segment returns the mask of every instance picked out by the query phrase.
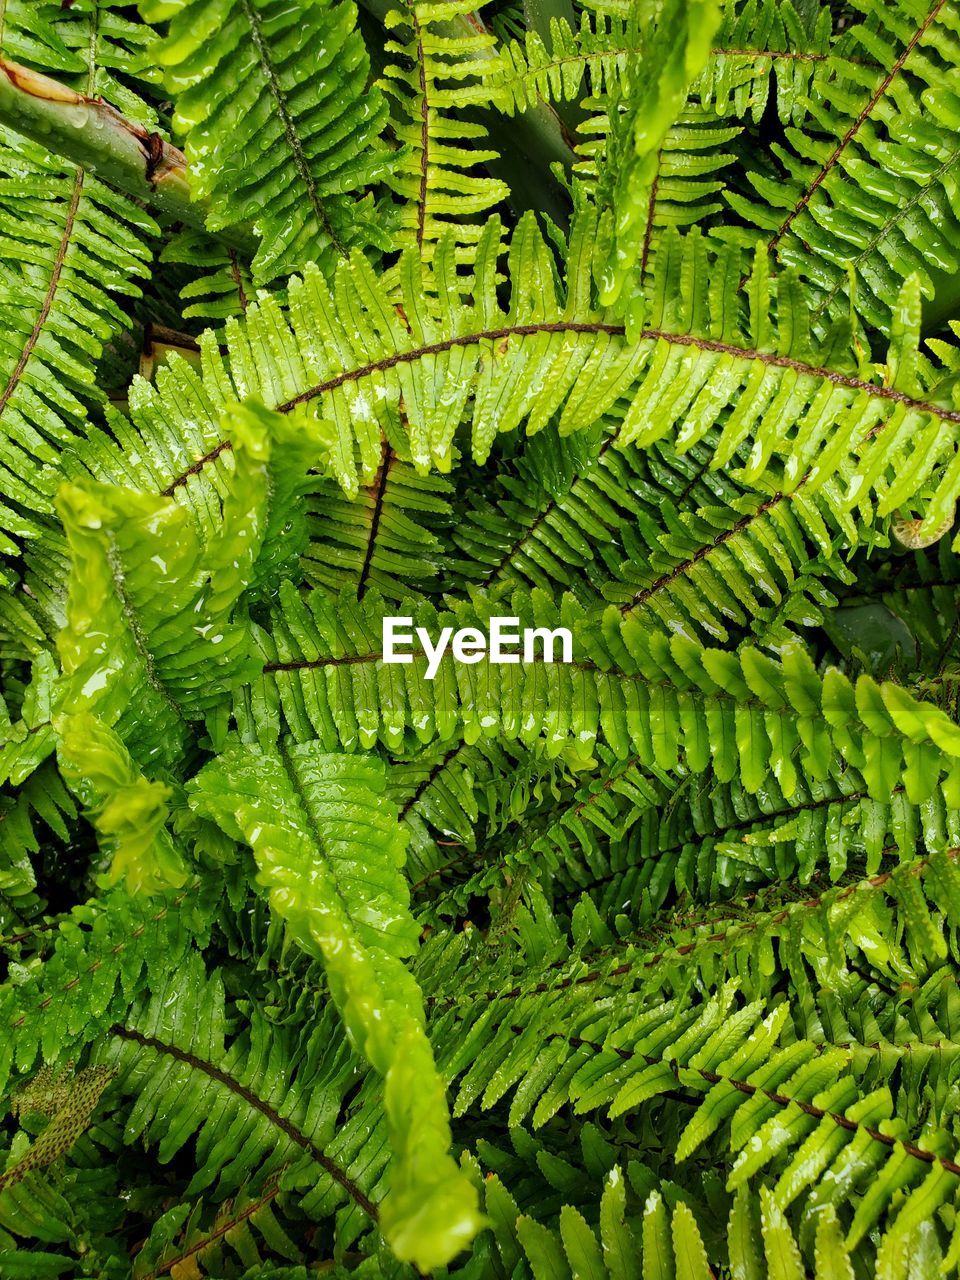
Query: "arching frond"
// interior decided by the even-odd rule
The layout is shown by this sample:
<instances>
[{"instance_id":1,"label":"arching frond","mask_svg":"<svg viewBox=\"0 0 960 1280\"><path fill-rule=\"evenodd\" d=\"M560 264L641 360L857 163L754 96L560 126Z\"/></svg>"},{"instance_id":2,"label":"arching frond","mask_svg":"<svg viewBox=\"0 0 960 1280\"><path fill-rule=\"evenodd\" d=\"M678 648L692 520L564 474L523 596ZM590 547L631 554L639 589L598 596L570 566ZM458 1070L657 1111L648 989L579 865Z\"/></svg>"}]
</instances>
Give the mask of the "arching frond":
<instances>
[{"instance_id":1,"label":"arching frond","mask_svg":"<svg viewBox=\"0 0 960 1280\"><path fill-rule=\"evenodd\" d=\"M849 330L840 325L825 348L812 335L794 276L772 282L761 254L743 294L737 295L737 255L711 257L701 237L673 237L658 256L656 276L645 303L644 327L631 337L590 296L597 223L585 214L571 237L566 286L559 290L551 255L530 221L522 221L510 247L513 291L505 309L496 295L495 255L500 233L494 222L478 251L471 305L446 303L455 332L442 338L441 317L432 311L428 281L453 268L450 240L429 274L408 254L402 275L404 322L361 258L339 270L334 293L317 271L292 284L290 318L265 299L228 333L229 369L215 340L205 341L203 378L178 367L154 389L140 386L131 402L136 420L175 445L164 465L164 491L187 487L231 445L217 434L218 405L251 393L284 411L307 403L337 429L328 465L349 494L372 482L380 465L383 438L395 438L401 397L406 417L400 444L417 470L450 469L457 425L467 418L475 458L485 460L497 434L524 424L532 434L557 416L562 435L579 430L615 408L621 423L616 444L647 446L668 437L685 450L722 425L710 466L724 467L741 448L750 448L748 463L737 476L749 486L777 462L785 489L814 493L840 473L849 477L843 505L863 505L874 491L880 516L924 502L923 529L941 526L956 499L955 397L951 379L917 353L916 284L907 288L886 365L867 368ZM217 440L198 456L194 440L200 435ZM778 296L779 324L769 320L773 297ZM187 465L168 479L178 453ZM528 378L534 360L544 375Z\"/></svg>"}]
</instances>

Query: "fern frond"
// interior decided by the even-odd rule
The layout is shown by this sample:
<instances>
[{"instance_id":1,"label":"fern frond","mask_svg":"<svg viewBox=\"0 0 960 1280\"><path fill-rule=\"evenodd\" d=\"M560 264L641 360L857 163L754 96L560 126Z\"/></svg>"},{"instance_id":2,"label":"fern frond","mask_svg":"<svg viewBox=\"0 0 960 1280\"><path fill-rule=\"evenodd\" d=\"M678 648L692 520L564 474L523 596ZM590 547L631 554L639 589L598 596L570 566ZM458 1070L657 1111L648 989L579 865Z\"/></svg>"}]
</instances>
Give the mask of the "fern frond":
<instances>
[{"instance_id":1,"label":"fern frond","mask_svg":"<svg viewBox=\"0 0 960 1280\"><path fill-rule=\"evenodd\" d=\"M574 477L560 479L555 466L565 444L550 430L531 441L513 471L502 467L495 493L475 502L453 529L453 541L467 553L464 569L492 592L505 595L519 583L553 591L572 590L587 608L607 600L618 604L624 616L648 616L654 626L725 640L748 627L772 644L783 622L795 621L810 625L833 598L828 581L847 582L850 573L834 554L834 545L882 537L853 522L842 505L843 484L838 476L808 500L801 486L788 495L778 490L772 477L745 491L726 474L705 472L715 440L708 438L681 456L668 446L618 449L616 433L592 440L584 431Z\"/></svg>"},{"instance_id":2,"label":"fern frond","mask_svg":"<svg viewBox=\"0 0 960 1280\"><path fill-rule=\"evenodd\" d=\"M725 171L737 157L730 149L739 131L724 124L717 123L710 112L693 106L688 108L664 134L649 167L649 179L642 218L638 220L638 275L642 278L655 258L665 233L670 227L685 228L701 224L707 225L722 206L718 198L725 187ZM580 128L584 139L578 147L578 159L573 168L579 189L594 200L599 197L611 123L602 101L590 99L584 104L591 113Z\"/></svg>"},{"instance_id":3,"label":"fern frond","mask_svg":"<svg viewBox=\"0 0 960 1280\"><path fill-rule=\"evenodd\" d=\"M0 463L5 498L0 510L0 552L15 556L42 544L50 535L56 478L50 473L61 449L82 435L88 406L105 399L96 382L96 367L105 348L126 326L125 304L140 297L143 278L148 277L157 223L137 202L107 187L101 178L49 155L45 148L4 128L0 132ZM84 0L69 9L52 4L8 0L0 17L0 51L41 71L55 73L83 94L106 93L143 123L157 119L140 95L114 78L116 72L130 72L151 32L112 11L120 6ZM20 590L5 592L0 630L8 655L31 656L49 636L49 621ZM3 581L17 587L19 574L8 574Z\"/></svg>"},{"instance_id":4,"label":"fern frond","mask_svg":"<svg viewBox=\"0 0 960 1280\"><path fill-rule=\"evenodd\" d=\"M556 795L556 776L565 769L565 761L547 758L545 752L532 750L517 743L482 740L469 745L462 740L453 745L441 742L433 743L407 758L393 760L388 782L389 791L398 804L400 819L409 834L407 862L413 895L429 896L435 885L481 856L478 852L478 828L482 814L486 829L502 830L512 817L520 816L544 791Z\"/></svg>"},{"instance_id":5,"label":"fern frond","mask_svg":"<svg viewBox=\"0 0 960 1280\"><path fill-rule=\"evenodd\" d=\"M356 1181L346 1172L355 1159L356 1126L336 1123L345 1094L361 1079L355 1059L328 1014L320 1017L310 1034L293 1040L254 1009L241 1035L226 1043L226 1011L221 976L205 974L197 952L189 952L184 964L192 982L187 1000L163 1001L169 982L158 982L153 995L135 1004L96 1053L97 1058L117 1071L115 1088L131 1100L126 1127L127 1141L140 1139L157 1149L157 1159L167 1162L190 1140L197 1144L197 1167L185 1193L190 1197L213 1185L222 1196L234 1194L244 1184L259 1189L281 1179L284 1188L297 1188L300 1206L314 1218L336 1215L338 1242L347 1247L378 1218L374 1197L382 1194L383 1158L373 1158ZM244 1135L239 1151L223 1145L221 1127ZM172 1124L163 1104L163 1098L177 1098L176 1124ZM279 1063L286 1062L282 1100L276 1096ZM173 1079L176 1091L167 1094Z\"/></svg>"},{"instance_id":6,"label":"fern frond","mask_svg":"<svg viewBox=\"0 0 960 1280\"><path fill-rule=\"evenodd\" d=\"M126 321L117 297L140 295L138 280L149 261L148 238L158 230L151 217L80 169L65 169L36 146L5 131L0 138L0 340L0 462L5 500L0 511L3 550L9 555L46 538L52 519L56 479L51 470L60 450L81 435L86 414L85 403L102 398L94 383L94 362ZM45 624L22 593L5 592L3 611L8 653L34 654L45 636Z\"/></svg>"},{"instance_id":7,"label":"fern frond","mask_svg":"<svg viewBox=\"0 0 960 1280\"><path fill-rule=\"evenodd\" d=\"M394 12L396 39L387 42L386 51L401 60L386 64L382 85L395 106L394 132L404 148L387 180L402 203L398 241L400 245L413 244L428 261L438 240L450 234L456 239L458 261L472 260L484 226L483 217L508 195L506 183L476 170L497 156L487 143L487 131L480 122L454 114L466 106L487 103L499 66L493 38L485 29L472 0L447 0L443 3L413 3Z\"/></svg>"},{"instance_id":8,"label":"fern frond","mask_svg":"<svg viewBox=\"0 0 960 1280\"><path fill-rule=\"evenodd\" d=\"M483 822L476 821L477 837L457 844L453 850L438 846L414 887L429 892L429 918L453 916L476 896L490 895L492 933L499 935L511 927L513 910L533 880L546 898L559 899L566 893L579 894L582 881L602 878L622 837L637 845L641 831L647 832L646 812L661 803L668 788L657 777L645 775L634 762L618 760L601 747L595 769L585 768L586 777L557 768L549 772L546 761L536 754L502 779L492 780L480 794ZM508 794L509 824L495 810L500 787Z\"/></svg>"},{"instance_id":9,"label":"fern frond","mask_svg":"<svg viewBox=\"0 0 960 1280\"><path fill-rule=\"evenodd\" d=\"M3 781L18 785L25 782L52 751L55 740L51 721L59 700L57 673L51 654L42 651L33 662L29 680L18 690L17 705L2 705L3 730L0 757ZM19 711L19 718L14 722L10 715L10 710ZM9 686L6 691L8 698L13 691Z\"/></svg>"},{"instance_id":10,"label":"fern frond","mask_svg":"<svg viewBox=\"0 0 960 1280\"><path fill-rule=\"evenodd\" d=\"M63 10L52 3L29 4L21 0L8 0L4 7L3 24L0 33L4 54L19 63L25 64L57 74L82 75L86 67L85 59L67 46L63 38Z\"/></svg>"},{"instance_id":11,"label":"fern frond","mask_svg":"<svg viewBox=\"0 0 960 1280\"><path fill-rule=\"evenodd\" d=\"M612 90L618 83L629 56L640 51L631 45L627 25L622 19L597 15L593 17L586 11L580 15L580 27L575 31L565 19L552 17L549 26L549 44L536 28L526 30L523 37L505 41L499 51L499 65L495 82L502 108L509 114L524 111L539 99L556 102L573 101Z\"/></svg>"},{"instance_id":12,"label":"fern frond","mask_svg":"<svg viewBox=\"0 0 960 1280\"><path fill-rule=\"evenodd\" d=\"M6 1030L0 1062L0 1080L6 1086L12 1071L31 1074L39 1056L43 1062L62 1064L73 1060L119 1018L124 1017L134 999L160 982L164 973L176 971L197 939L208 935L211 916L216 912L222 890L209 894L195 880L180 890L152 899L133 899L116 889L97 904L81 904L58 923L51 955L16 987L6 987L0 1000L0 1019Z\"/></svg>"},{"instance_id":13,"label":"fern frond","mask_svg":"<svg viewBox=\"0 0 960 1280\"><path fill-rule=\"evenodd\" d=\"M162 783L148 781L134 764L117 735L87 712L61 717L55 726L58 736L58 750L61 773L79 798L103 842L102 847L111 858L110 868L99 879L100 887L109 887L124 878L129 892L149 895L168 886L179 887L187 879L183 857L166 829L167 803L172 788Z\"/></svg>"},{"instance_id":14,"label":"fern frond","mask_svg":"<svg viewBox=\"0 0 960 1280\"><path fill-rule=\"evenodd\" d=\"M469 1243L479 1226L473 1189L460 1177L448 1152L451 1138L443 1090L424 1028L419 991L401 962L416 948L417 930L407 908L407 891L400 872L403 855L402 831L382 798L383 774L372 762L320 753L313 747L283 746L275 756L247 750L227 751L203 770L192 789L192 803L199 813L216 821L229 835L252 845L272 905L302 948L323 958L333 993L353 1043L384 1079L384 1101L393 1153L390 1195L380 1211L383 1230L397 1256L427 1268L442 1265Z\"/></svg>"},{"instance_id":15,"label":"fern frond","mask_svg":"<svg viewBox=\"0 0 960 1280\"><path fill-rule=\"evenodd\" d=\"M865 19L843 36L856 57L837 64L837 76L821 101L810 104L817 130L803 138L788 130L785 144L775 146L776 171L750 174L757 199L729 193L730 205L768 236L768 249L780 264L797 269L811 290L814 324L825 326L852 303L870 324L888 325L903 281L916 274L925 298L932 300L958 266L954 254L953 173L958 159L949 85L960 59L951 7L939 2L911 7L909 15L869 0L858 6ZM853 183L863 196L851 202Z\"/></svg>"},{"instance_id":16,"label":"fern frond","mask_svg":"<svg viewBox=\"0 0 960 1280\"><path fill-rule=\"evenodd\" d=\"M35 932L51 926L36 922L46 903L37 892L37 874L33 861L53 837L65 843L70 839L77 814L76 808L57 771L49 761L31 769L30 776L21 780L14 795L0 794L0 822L3 828L3 838L0 844L0 929L11 936L0 941L0 946L13 947L32 942Z\"/></svg>"},{"instance_id":17,"label":"fern frond","mask_svg":"<svg viewBox=\"0 0 960 1280\"><path fill-rule=\"evenodd\" d=\"M41 70L60 74L57 57L60 41L77 59L77 78L68 81L77 90L106 100L140 125L155 126L159 113L145 98L146 85L141 81L145 58L157 38L150 26L130 19L128 7L119 0L75 0L66 6L47 0L32 5L29 0L6 0L4 25L41 32L46 17L47 24L43 38L44 51L26 60ZM91 49L95 50L95 60L91 68ZM17 58L16 45L9 55ZM56 40L50 41L47 32L52 32Z\"/></svg>"},{"instance_id":18,"label":"fern frond","mask_svg":"<svg viewBox=\"0 0 960 1280\"><path fill-rule=\"evenodd\" d=\"M646 922L669 901L724 902L736 890L795 880L802 886L827 873L833 882L862 864L867 875L879 872L884 857L912 858L921 837L933 851L958 845L958 811L938 795L918 806L910 803L901 783L894 787L888 799L871 799L858 772L843 762L830 779L810 785L802 783L788 800L771 779L762 793L750 797L736 780L722 787L709 776L676 789L667 807L643 814L639 822L613 834L586 857L568 857L551 879L539 878L541 888L558 911L568 912L582 891L589 895L601 917L622 934L624 920Z\"/></svg>"},{"instance_id":19,"label":"fern frond","mask_svg":"<svg viewBox=\"0 0 960 1280\"><path fill-rule=\"evenodd\" d=\"M807 119L811 101L830 92L827 85L835 59L843 55L831 38L831 11L825 7L812 14L810 7L766 0L727 0L710 58L692 89L692 94L703 106L712 108L718 115L760 121L769 105L774 107L780 121L798 126Z\"/></svg>"},{"instance_id":20,"label":"fern frond","mask_svg":"<svg viewBox=\"0 0 960 1280\"><path fill-rule=\"evenodd\" d=\"M308 259L329 263L354 247L386 249L390 244L382 229L383 211L377 211L365 191L385 174L391 158L377 139L387 111L380 93L367 89L368 58L356 28L356 11L350 0L318 0L294 10L270 0L234 0L225 11L219 0L193 0L172 15L169 33L153 53L176 100L174 127L185 136L195 196L210 199L209 229L216 231L252 223L261 241L252 265L255 280L261 284L290 275ZM229 34L211 46L207 35L217 28Z\"/></svg>"},{"instance_id":21,"label":"fern frond","mask_svg":"<svg viewBox=\"0 0 960 1280\"><path fill-rule=\"evenodd\" d=\"M712 1276L705 1236L709 1240L707 1206L691 1205L691 1195L678 1199L672 1186L641 1193L641 1173L634 1167L626 1176L616 1164L605 1176L602 1193L589 1221L579 1209L567 1203L559 1211L556 1229L519 1210L509 1191L495 1174L488 1175L486 1186L487 1210L493 1220L497 1258L506 1269L523 1257L536 1280L566 1280L582 1274L601 1280L654 1277L658 1280L708 1280ZM747 1277L766 1275L781 1280L841 1280L851 1280L855 1272L834 1207L827 1205L816 1223L812 1269L806 1269L798 1243L774 1193L761 1187L758 1198L741 1189L731 1201L725 1244L732 1274ZM930 1232L920 1231L906 1237L915 1258L917 1248L928 1266L936 1266L939 1254Z\"/></svg>"},{"instance_id":22,"label":"fern frond","mask_svg":"<svg viewBox=\"0 0 960 1280\"><path fill-rule=\"evenodd\" d=\"M223 1270L234 1252L243 1263L263 1274L266 1265L265 1256L269 1251L296 1262L303 1256L284 1230L274 1211L280 1192L279 1180L268 1180L260 1191L243 1190L219 1207L207 1224L199 1203L186 1202L167 1210L154 1224L150 1238L137 1253L132 1274L136 1280L155 1280L158 1276L175 1273L189 1264L201 1274L214 1275Z\"/></svg>"},{"instance_id":23,"label":"fern frond","mask_svg":"<svg viewBox=\"0 0 960 1280\"><path fill-rule=\"evenodd\" d=\"M176 379L138 388L130 403L142 431L147 423L183 455L200 432L217 432L217 405L251 394L284 411L307 404L337 428L329 468L350 495L377 475L384 437L396 442L401 397L405 411L401 453L420 471L451 468L456 424L469 422L474 458L486 460L496 435L524 424L532 434L555 418L563 435L582 429L615 409L620 423L617 446L647 446L668 437L684 451L721 426L710 466L723 468L741 448L749 450L749 462L734 478L750 486L775 464L782 466L782 488L813 494L839 473L849 478L842 505L864 507L872 490L880 517L922 503L923 528L940 527L956 501L956 392L950 377L916 352L918 311L915 285L906 289L886 365L867 367L849 329L839 328L825 348L811 335L803 299L791 274L771 282L762 254L741 294L737 254L710 256L702 237L673 235L664 243L646 304L645 326L629 339L621 324L591 301L591 273L599 267L595 219L586 211L571 233L565 288L558 288L552 256L530 220L522 220L511 245L512 298L505 310L497 297L495 261L500 229L493 223L479 246L470 305L446 301L446 321L432 311L433 280L452 280L453 244L448 240L430 272L408 254L401 270L403 323L389 294L359 257L339 270L333 292L317 271L292 284L290 320L267 298L228 331L229 368L215 341L205 340L203 379L177 368ZM221 436L164 485L171 492L190 484L231 445ZM775 296L779 321L770 321Z\"/></svg>"},{"instance_id":24,"label":"fern frond","mask_svg":"<svg viewBox=\"0 0 960 1280\"><path fill-rule=\"evenodd\" d=\"M929 797L941 772L953 778L952 756L960 752L954 726L947 715L889 682L881 686L864 674L854 685L835 668L819 676L809 656L797 645L786 648L779 663L750 648L736 653L703 649L678 634L671 639L609 609L603 620L581 618L570 597L558 609L542 596L514 594L510 607L522 626L573 626L575 659L570 663L494 664L485 659L473 667L456 664L447 651L433 680L426 680L427 655L414 652L410 664L388 669L382 662L379 603L372 596L362 605L324 599L318 590L303 601L294 591L281 589L282 609L274 621L275 656L263 668L276 682L286 721L301 742L315 737L329 748L368 749L379 739L392 750L462 733L468 742L496 734L530 743L544 736L555 754L575 735L584 748L601 735L616 754L670 771L683 761L696 773L712 761L721 781L739 775L747 789L755 792L772 772L787 795L792 794L799 775L826 778L835 751L862 771L870 794L882 798L903 776L913 799ZM430 604L403 603L404 613L434 636L445 625L486 627L489 615L503 606L488 601L485 607L441 616Z\"/></svg>"},{"instance_id":25,"label":"fern frond","mask_svg":"<svg viewBox=\"0 0 960 1280\"><path fill-rule=\"evenodd\" d=\"M647 988L640 958L621 950L592 968L574 964L541 980L509 987L509 974L499 973L492 994L481 997L457 1035L460 1045L446 1065L451 1074L462 1075L457 1111L478 1102L490 1108L509 1090L514 1096L509 1115L514 1125L530 1114L539 1128L568 1101L575 1113L605 1108L615 1118L681 1087L707 1096L702 1108L680 1128L679 1159L686 1160L719 1129L737 1154L730 1187L741 1185L771 1164L780 1178L778 1189L795 1186L781 1203L790 1204L801 1184L791 1180L801 1168L813 1179L836 1159L838 1171L855 1154L882 1163L892 1147L893 1168L905 1162L914 1183L923 1178L925 1161L939 1167L937 1189L945 1199L956 1196L956 1182L942 1177L952 1163L941 1118L934 1114L916 1121L927 1133L919 1145L902 1124L871 1126L892 1114L895 1100L888 1089L876 1090L868 1070L861 1082L851 1044L833 1048L795 1040L784 1030L790 1007L779 1002L763 1017L763 1001L740 1005L711 964L719 995L701 1004L695 995L664 1004L663 974L682 992L689 992L687 965L702 963L697 944L677 948L672 969L653 956ZM832 924L809 935L801 924L795 932L795 944L781 949L781 963L797 966L799 953L815 957L821 947L834 947L846 936L868 949L873 895L891 889L922 899L912 865L879 880L858 899L852 891L834 895ZM889 1185L856 1207L869 1226L887 1213L902 1227L912 1211L900 1207ZM940 926L914 913L915 934L910 954L926 966L929 940L943 941ZM932 893L953 920L957 905L955 867ZM819 1123L826 1164L811 1168L803 1141ZM639 987L649 991L649 1003L622 995ZM771 971L758 947L757 975ZM439 1019L454 1018L459 996ZM859 1193L845 1179L843 1196ZM856 1228L848 1237L854 1245L863 1238ZM785 1108L792 1121L788 1129L781 1123ZM707 951L718 939L704 938Z\"/></svg>"}]
</instances>

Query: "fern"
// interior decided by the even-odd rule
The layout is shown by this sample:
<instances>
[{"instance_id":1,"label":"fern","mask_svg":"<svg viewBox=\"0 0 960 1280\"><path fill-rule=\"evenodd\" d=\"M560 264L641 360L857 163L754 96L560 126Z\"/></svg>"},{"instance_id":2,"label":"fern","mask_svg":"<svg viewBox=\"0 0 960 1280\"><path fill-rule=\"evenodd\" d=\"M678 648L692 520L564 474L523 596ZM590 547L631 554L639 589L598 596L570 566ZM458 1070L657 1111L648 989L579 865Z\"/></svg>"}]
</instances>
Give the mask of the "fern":
<instances>
[{"instance_id":1,"label":"fern","mask_svg":"<svg viewBox=\"0 0 960 1280\"><path fill-rule=\"evenodd\" d=\"M949 123L943 128L939 90L956 66L958 50L950 7L936 3L900 14L870 3L864 7L865 21L851 29L847 45L855 50L823 104L816 107L812 140L798 150L787 133L786 145L776 153L778 176L755 174L752 184L763 193L761 206L734 198L733 204L769 235L768 248L783 265L798 265L814 290L813 316L821 321L844 306L849 289L847 266L852 257L858 284L852 301L872 324L888 322L901 281L916 274L926 297L933 296L934 276L953 270L949 229L953 220L948 193L955 156L953 133ZM854 212L843 197L848 176L870 195ZM919 125L924 140L920 148L912 121ZM914 246L926 241L926 251Z\"/></svg>"},{"instance_id":2,"label":"fern","mask_svg":"<svg viewBox=\"0 0 960 1280\"><path fill-rule=\"evenodd\" d=\"M488 82L498 66L492 39L467 0L440 4L413 4L396 12L395 39L388 43L386 52L403 60L385 67L384 88L397 105L396 136L404 148L389 185L404 199L398 244L412 241L428 260L432 246L445 234L452 236L469 251L483 232L482 217L509 193L505 183L473 170L485 160L496 159L496 152L484 145L486 131L481 123L452 117L451 109L489 100Z\"/></svg>"},{"instance_id":3,"label":"fern","mask_svg":"<svg viewBox=\"0 0 960 1280\"><path fill-rule=\"evenodd\" d=\"M62 448L81 434L88 404L104 398L97 386L96 367L105 346L122 332L127 322L122 300L141 296L140 280L149 273L152 239L158 230L155 220L132 200L106 186L96 175L61 160L5 128L0 133L0 269L4 300L0 309L0 425L4 497L0 518L4 557L18 557L25 547L42 540L52 518L57 479L48 475ZM51 4L30 5L10 0L0 13L0 54L64 77L70 87L89 95L102 92L118 101L139 120L153 122L156 112L114 75L133 68L150 31L111 12L117 6L82 3L67 12ZM36 653L44 638L44 625L20 590L5 591L2 626L5 652L18 657ZM5 585L15 589L21 577L14 566L3 572Z\"/></svg>"},{"instance_id":4,"label":"fern","mask_svg":"<svg viewBox=\"0 0 960 1280\"><path fill-rule=\"evenodd\" d=\"M254 277L263 282L291 274L309 252L320 258L341 255L354 245L386 245L373 208L356 194L383 174L388 159L377 138L385 112L379 96L365 93L366 51L354 28L356 15L350 0L338 6L317 2L300 12L257 0L240 0L228 9L202 0L178 8L164 43L153 52L168 86L178 94L174 126L187 136L187 154L193 165L195 196L211 201L206 223L214 232L251 222L261 240L253 265ZM260 167L248 163L255 149L261 155ZM285 155L282 165L274 164L274 150ZM209 170L204 159L213 154L217 160ZM223 34L210 45L209 37L219 30Z\"/></svg>"},{"instance_id":5,"label":"fern","mask_svg":"<svg viewBox=\"0 0 960 1280\"><path fill-rule=\"evenodd\" d=\"M0 0L0 1248L0 1275L134 1277L600 1280L960 1276L957 941L960 931L960 708L956 77L960 26L955 1L555 0L481 4L326 0ZM567 641L504 661L483 641L500 620ZM387 617L418 633L391 657Z\"/></svg>"}]
</instances>

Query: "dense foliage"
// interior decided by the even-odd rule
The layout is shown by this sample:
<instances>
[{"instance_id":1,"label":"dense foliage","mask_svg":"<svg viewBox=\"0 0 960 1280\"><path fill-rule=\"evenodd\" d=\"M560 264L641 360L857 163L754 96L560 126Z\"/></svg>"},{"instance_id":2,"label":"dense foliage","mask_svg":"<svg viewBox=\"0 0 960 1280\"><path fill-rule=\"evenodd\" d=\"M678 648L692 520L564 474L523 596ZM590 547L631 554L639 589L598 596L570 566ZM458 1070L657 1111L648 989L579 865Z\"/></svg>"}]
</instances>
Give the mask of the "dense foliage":
<instances>
[{"instance_id":1,"label":"dense foliage","mask_svg":"<svg viewBox=\"0 0 960 1280\"><path fill-rule=\"evenodd\" d=\"M946 0L444 0L148 0L0 0L0 954L0 1277L409 1277L898 1280L960 1274L960 564L953 532L960 460L960 3ZM503 616L574 632L574 661L509 665L381 661L381 619L390 613L435 631Z\"/></svg>"}]
</instances>

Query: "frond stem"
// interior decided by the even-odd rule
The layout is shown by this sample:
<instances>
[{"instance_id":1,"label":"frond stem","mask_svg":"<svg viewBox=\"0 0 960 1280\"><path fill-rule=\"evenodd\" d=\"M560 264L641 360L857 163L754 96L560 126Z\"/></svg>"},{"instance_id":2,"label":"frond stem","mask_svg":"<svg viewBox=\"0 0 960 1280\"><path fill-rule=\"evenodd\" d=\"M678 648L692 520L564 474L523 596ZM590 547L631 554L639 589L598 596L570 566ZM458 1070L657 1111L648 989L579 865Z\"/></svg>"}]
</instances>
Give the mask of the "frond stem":
<instances>
[{"instance_id":1,"label":"frond stem","mask_svg":"<svg viewBox=\"0 0 960 1280\"><path fill-rule=\"evenodd\" d=\"M0 396L0 415L2 415L24 372L35 349L50 313L59 284L67 251L71 240L81 197L84 179L84 170L78 167L76 173L63 231L57 250L42 304L30 333L21 350L17 361Z\"/></svg>"}]
</instances>

